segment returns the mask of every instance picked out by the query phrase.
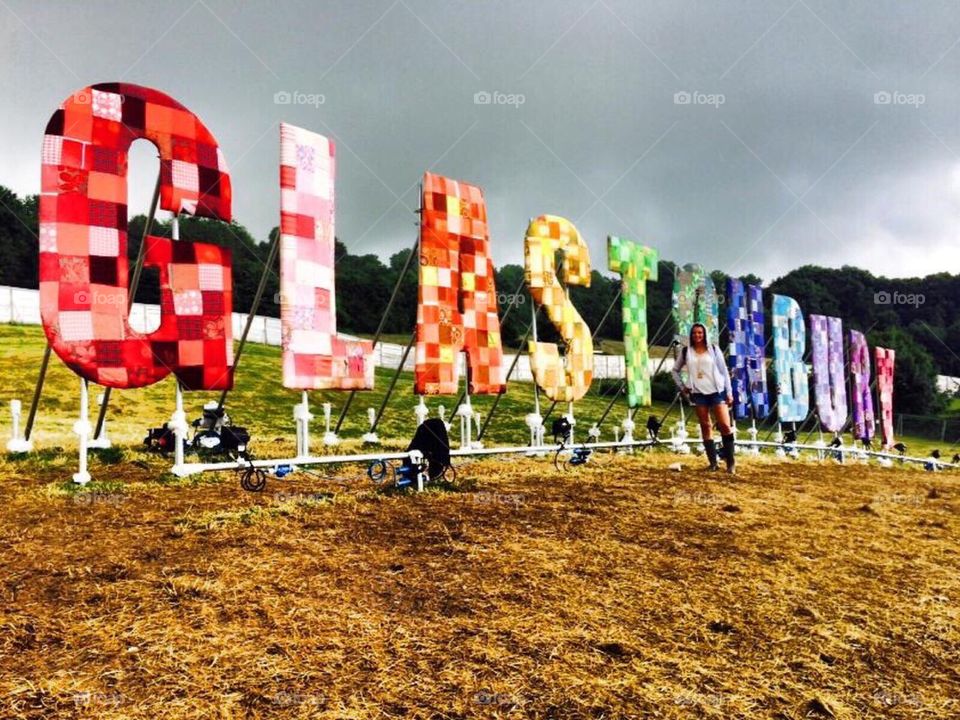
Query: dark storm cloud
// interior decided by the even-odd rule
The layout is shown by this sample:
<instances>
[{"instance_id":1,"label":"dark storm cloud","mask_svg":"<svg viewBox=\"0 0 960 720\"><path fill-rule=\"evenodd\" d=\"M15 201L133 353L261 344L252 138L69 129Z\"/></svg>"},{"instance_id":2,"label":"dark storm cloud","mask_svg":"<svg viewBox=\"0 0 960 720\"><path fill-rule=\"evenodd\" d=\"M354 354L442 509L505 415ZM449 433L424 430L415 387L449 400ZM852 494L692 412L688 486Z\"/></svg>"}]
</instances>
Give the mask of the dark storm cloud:
<instances>
[{"instance_id":1,"label":"dark storm cloud","mask_svg":"<svg viewBox=\"0 0 960 720\"><path fill-rule=\"evenodd\" d=\"M63 97L84 84L121 79L163 89L198 113L218 137L235 176L235 215L261 239L278 220L277 121L286 120L335 138L338 152L338 235L354 250L388 255L414 241L418 181L425 168L477 183L486 190L497 264L521 261L523 232L529 217L549 212L573 219L591 245L594 266L605 271L607 234L630 236L659 248L663 257L738 273L755 272L768 281L799 264L855 264L893 277L960 269L956 244L960 215L960 128L956 77L960 62L960 12L953 3L866 2L837 4L818 0L731 3L606 0L578 2L282 2L46 3L1 1L4 111L0 117L0 182L23 194L39 190L39 140L47 118ZM133 210L142 210L151 191L151 166L144 162L133 169Z\"/></svg>"}]
</instances>

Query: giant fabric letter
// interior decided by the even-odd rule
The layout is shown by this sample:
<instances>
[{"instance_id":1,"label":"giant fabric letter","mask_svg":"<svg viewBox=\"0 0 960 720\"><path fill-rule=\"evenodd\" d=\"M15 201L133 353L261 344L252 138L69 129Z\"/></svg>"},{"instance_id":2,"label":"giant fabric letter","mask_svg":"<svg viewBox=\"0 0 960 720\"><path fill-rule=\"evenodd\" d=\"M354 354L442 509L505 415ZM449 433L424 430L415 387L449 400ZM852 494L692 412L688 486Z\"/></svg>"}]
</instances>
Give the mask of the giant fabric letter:
<instances>
[{"instance_id":1,"label":"giant fabric letter","mask_svg":"<svg viewBox=\"0 0 960 720\"><path fill-rule=\"evenodd\" d=\"M852 329L849 334L850 348L850 366L852 385L852 404L854 425L856 438L865 441L871 440L874 435L874 413L873 402L870 384L870 358L868 346L863 333Z\"/></svg>"},{"instance_id":2,"label":"giant fabric letter","mask_svg":"<svg viewBox=\"0 0 960 720\"><path fill-rule=\"evenodd\" d=\"M894 380L895 350L879 347L875 347L876 372L878 389L881 432L883 437L883 444L885 448L890 448L894 443L894 429L893 408Z\"/></svg>"},{"instance_id":3,"label":"giant fabric letter","mask_svg":"<svg viewBox=\"0 0 960 720\"><path fill-rule=\"evenodd\" d=\"M842 322L840 318L812 314L810 318L815 398L818 417L822 427L831 432L841 432L847 417L847 403L845 382Z\"/></svg>"},{"instance_id":4,"label":"giant fabric letter","mask_svg":"<svg viewBox=\"0 0 960 720\"><path fill-rule=\"evenodd\" d=\"M628 239L608 236L608 257L609 269L621 275L622 316L628 401L629 407L651 404L651 389L649 363L646 280L656 280L658 276L658 251L639 245Z\"/></svg>"},{"instance_id":5,"label":"giant fabric letter","mask_svg":"<svg viewBox=\"0 0 960 720\"><path fill-rule=\"evenodd\" d=\"M716 290L712 278L700 265L688 264L678 271L675 278L672 300L673 312L677 335L676 339L686 346L692 325L698 322L704 324L707 330L708 343L717 344L719 340L719 308Z\"/></svg>"},{"instance_id":6,"label":"giant fabric letter","mask_svg":"<svg viewBox=\"0 0 960 720\"><path fill-rule=\"evenodd\" d=\"M545 309L549 318L565 342L567 350L561 360L557 344L533 341L529 342L530 363L535 382L551 400L562 402L576 401L586 393L592 381L593 359L593 344L590 330L577 311L557 277L555 257L558 250L563 254L563 276L567 284L589 287L591 269L588 247L573 224L561 217L544 215L531 221L528 227L525 242L525 273L528 286L534 302Z\"/></svg>"},{"instance_id":7,"label":"giant fabric letter","mask_svg":"<svg viewBox=\"0 0 960 720\"><path fill-rule=\"evenodd\" d=\"M793 298L774 294L773 299L773 317L772 321L774 350L774 365L778 388L777 402L778 408L778 417L781 422L793 422L802 421L806 418L809 408L809 387L806 367L803 360L805 345L805 327L801 309Z\"/></svg>"},{"instance_id":8,"label":"giant fabric letter","mask_svg":"<svg viewBox=\"0 0 960 720\"><path fill-rule=\"evenodd\" d=\"M491 260L485 201L479 187L426 172L423 180L415 385L416 393L431 395L456 393L458 389L458 353L465 349L468 357L468 389L474 394L497 394L505 391L502 350L493 264Z\"/></svg>"},{"instance_id":9,"label":"giant fabric letter","mask_svg":"<svg viewBox=\"0 0 960 720\"><path fill-rule=\"evenodd\" d=\"M371 342L362 340L348 340L337 335L336 326L334 263L335 240L334 207L335 152L333 143L325 137L281 122L280 184L281 195L280 253L281 257L281 308L284 387L296 389L371 389L375 381Z\"/></svg>"},{"instance_id":10,"label":"giant fabric letter","mask_svg":"<svg viewBox=\"0 0 960 720\"><path fill-rule=\"evenodd\" d=\"M145 264L160 269L161 321L159 329L147 335L133 331L128 324L127 199L127 163L129 147L135 139L149 139L160 154L160 206L166 210L231 221L231 183L221 151L213 136L195 115L164 93L128 83L105 83L86 88L68 98L49 120L43 143L40 212L39 284L42 321L51 347L74 372L91 381L115 388L141 387L157 382L173 372L187 389L226 389L232 386L233 353L231 335L232 294L229 250L205 243L173 242L148 235Z\"/></svg>"},{"instance_id":11,"label":"giant fabric letter","mask_svg":"<svg viewBox=\"0 0 960 720\"><path fill-rule=\"evenodd\" d=\"M771 412L767 387L765 360L764 317L762 289L755 285L748 285L745 293L743 283L737 278L728 278L727 289L729 344L728 348L730 372L732 384L735 416L739 419L753 418L764 419Z\"/></svg>"}]
</instances>

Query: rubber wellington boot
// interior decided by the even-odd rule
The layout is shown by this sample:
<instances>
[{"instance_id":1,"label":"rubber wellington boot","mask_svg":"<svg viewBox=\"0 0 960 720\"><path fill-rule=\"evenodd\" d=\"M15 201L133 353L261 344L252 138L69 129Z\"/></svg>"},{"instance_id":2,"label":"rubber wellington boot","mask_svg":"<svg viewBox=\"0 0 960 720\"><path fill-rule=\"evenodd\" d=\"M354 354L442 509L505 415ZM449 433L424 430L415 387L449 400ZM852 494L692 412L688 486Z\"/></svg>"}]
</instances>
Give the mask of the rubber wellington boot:
<instances>
[{"instance_id":1,"label":"rubber wellington boot","mask_svg":"<svg viewBox=\"0 0 960 720\"><path fill-rule=\"evenodd\" d=\"M735 474L736 470L735 448L734 450L735 440L733 433L722 436L723 453L726 464L726 469L728 473Z\"/></svg>"},{"instance_id":2,"label":"rubber wellington boot","mask_svg":"<svg viewBox=\"0 0 960 720\"><path fill-rule=\"evenodd\" d=\"M717 450L715 442L713 439L703 441L705 452L709 462L708 470L715 471L719 469L717 461Z\"/></svg>"}]
</instances>

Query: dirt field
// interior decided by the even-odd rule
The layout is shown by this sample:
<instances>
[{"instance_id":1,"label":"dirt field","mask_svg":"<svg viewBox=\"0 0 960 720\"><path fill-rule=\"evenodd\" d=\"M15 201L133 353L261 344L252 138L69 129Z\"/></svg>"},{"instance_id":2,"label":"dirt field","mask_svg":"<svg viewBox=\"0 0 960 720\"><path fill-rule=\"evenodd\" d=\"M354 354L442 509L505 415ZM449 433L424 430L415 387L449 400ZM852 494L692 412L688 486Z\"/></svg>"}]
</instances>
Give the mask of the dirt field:
<instances>
[{"instance_id":1,"label":"dirt field","mask_svg":"<svg viewBox=\"0 0 960 720\"><path fill-rule=\"evenodd\" d=\"M960 573L957 474L761 460L746 461L737 480L690 469L670 471L671 454L608 458L578 474L558 474L548 460L492 460L461 467L457 486L414 495L377 492L356 467L340 469L332 482L301 474L270 483L260 496L242 492L231 475L198 482L172 481L143 456L109 454L91 469L100 481L79 492L68 481L75 459L50 450L28 461L0 461L0 541L6 550L0 576L0 717L5 718L823 718L960 718Z\"/></svg>"}]
</instances>

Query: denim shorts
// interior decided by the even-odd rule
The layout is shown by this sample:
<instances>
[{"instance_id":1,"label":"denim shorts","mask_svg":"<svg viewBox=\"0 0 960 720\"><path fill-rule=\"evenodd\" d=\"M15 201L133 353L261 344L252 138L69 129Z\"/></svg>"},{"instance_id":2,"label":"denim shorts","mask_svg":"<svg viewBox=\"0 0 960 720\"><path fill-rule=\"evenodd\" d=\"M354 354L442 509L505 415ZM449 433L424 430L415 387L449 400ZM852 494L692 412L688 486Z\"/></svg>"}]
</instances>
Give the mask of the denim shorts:
<instances>
[{"instance_id":1,"label":"denim shorts","mask_svg":"<svg viewBox=\"0 0 960 720\"><path fill-rule=\"evenodd\" d=\"M707 394L692 392L690 396L692 403L697 406L710 407L721 405L726 403L726 397L723 392L719 392Z\"/></svg>"}]
</instances>

